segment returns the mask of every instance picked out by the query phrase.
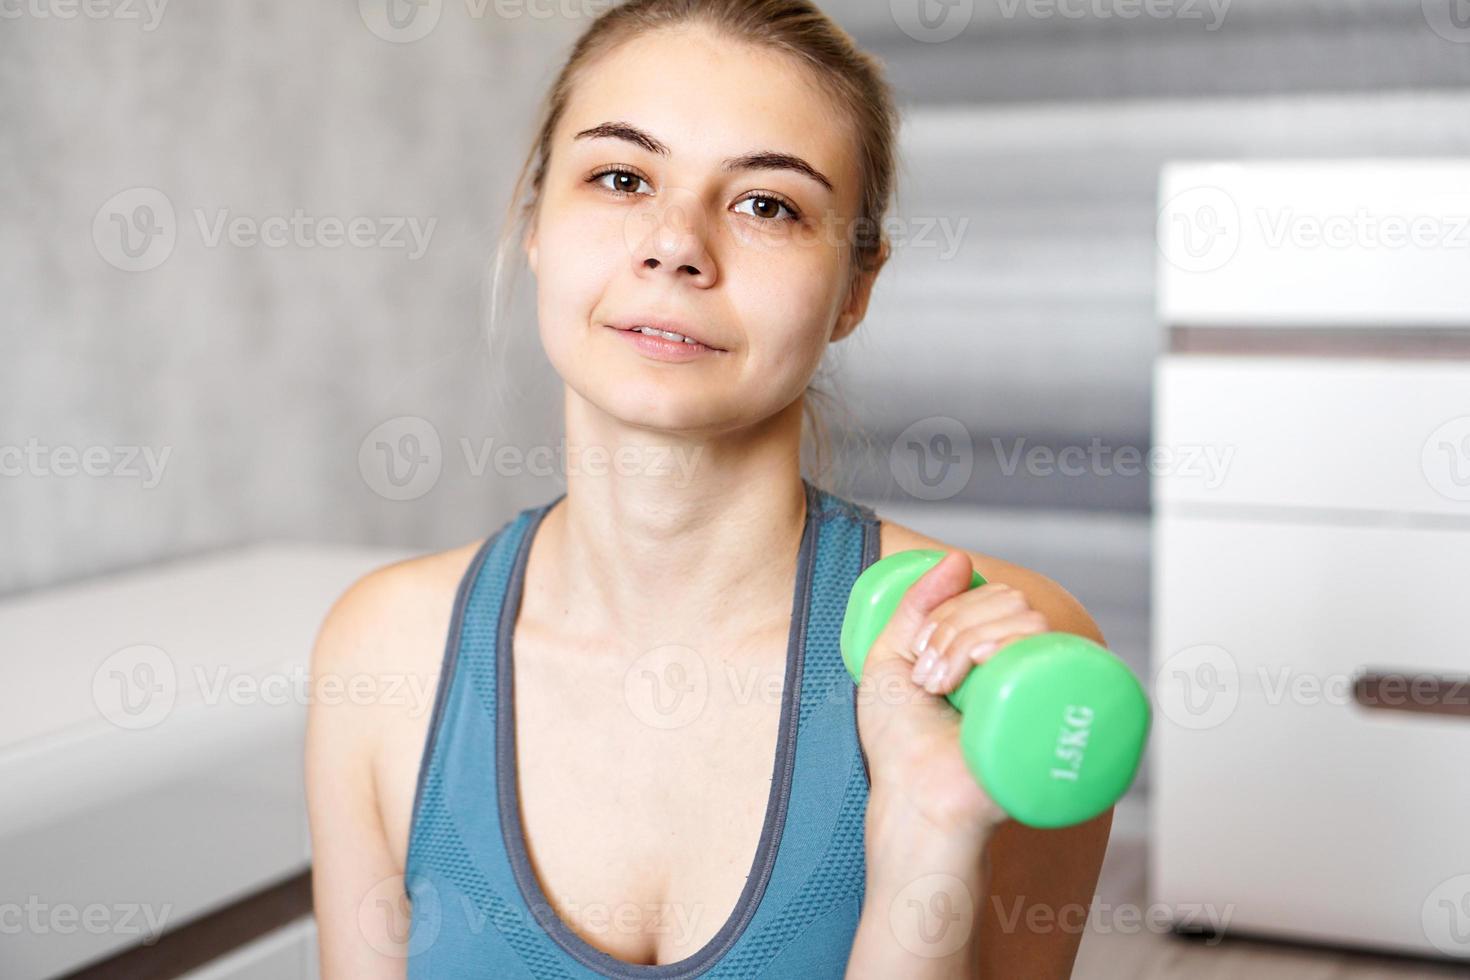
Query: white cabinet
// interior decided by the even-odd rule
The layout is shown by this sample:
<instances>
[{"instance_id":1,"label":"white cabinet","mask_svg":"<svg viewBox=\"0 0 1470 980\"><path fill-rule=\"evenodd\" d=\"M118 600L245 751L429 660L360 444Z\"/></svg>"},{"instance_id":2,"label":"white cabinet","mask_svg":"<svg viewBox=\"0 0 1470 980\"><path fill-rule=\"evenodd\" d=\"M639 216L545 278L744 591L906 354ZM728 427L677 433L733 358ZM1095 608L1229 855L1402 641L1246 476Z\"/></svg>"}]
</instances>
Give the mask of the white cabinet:
<instances>
[{"instance_id":1,"label":"white cabinet","mask_svg":"<svg viewBox=\"0 0 1470 980\"><path fill-rule=\"evenodd\" d=\"M1415 263L1401 251L1376 264L1370 247L1298 256L1289 244L1270 254L1243 234L1236 263L1218 280L1163 263L1167 315L1213 325L1205 349L1169 352L1156 366L1155 432L1152 668L1157 711L1151 756L1150 900L1172 909L1181 924L1202 907L1230 931L1435 956L1470 957L1470 363L1466 356L1431 358L1395 351L1394 331L1429 327L1440 332L1470 280L1470 246L1461 251L1464 275L1436 287L1419 276L1394 277ZM1425 214L1448 201L1445 174L1456 174L1470 193L1470 163L1404 170L1321 163L1320 185L1350 215L1354 193L1414 211L1404 180L1423 178ZM1263 167L1232 184L1230 167L1175 171L1165 182L1216 180L1241 216L1290 210L1306 178ZM1377 326L1341 302L1354 286L1330 278L1368 275L1382 270L1370 289ZM1296 330L1291 354L1273 353L1272 330ZM1346 330L1377 338L1373 355L1341 340ZM1398 317L1388 315L1398 289L1414 291ZM1393 195L1371 183L1386 174L1397 181ZM1331 208L1316 192L1303 199L1319 211ZM1308 270L1297 286L1283 268ZM1321 352L1311 353L1313 330L1321 333ZM1470 329L1470 299L1460 311ZM1350 192L1354 174L1367 184Z\"/></svg>"}]
</instances>

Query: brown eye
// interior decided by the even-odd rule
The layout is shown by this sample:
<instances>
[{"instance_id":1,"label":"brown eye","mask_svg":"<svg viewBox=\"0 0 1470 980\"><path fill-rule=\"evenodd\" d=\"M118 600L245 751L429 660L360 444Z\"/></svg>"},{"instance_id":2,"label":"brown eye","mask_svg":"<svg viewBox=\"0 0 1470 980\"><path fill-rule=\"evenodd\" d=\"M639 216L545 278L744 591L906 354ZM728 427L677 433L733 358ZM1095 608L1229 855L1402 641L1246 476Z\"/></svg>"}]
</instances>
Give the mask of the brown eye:
<instances>
[{"instance_id":1,"label":"brown eye","mask_svg":"<svg viewBox=\"0 0 1470 980\"><path fill-rule=\"evenodd\" d=\"M613 192L620 194L627 194L638 193L635 189L639 184L645 182L640 176L630 171L619 169L610 169L594 175L592 179ZM612 178L610 185L605 178Z\"/></svg>"},{"instance_id":2,"label":"brown eye","mask_svg":"<svg viewBox=\"0 0 1470 980\"><path fill-rule=\"evenodd\" d=\"M752 210L743 212L765 220L777 220L794 221L799 220L800 216L793 208L782 200L768 195L753 195L738 202L737 206L748 202L752 203ZM780 215L783 209L791 216L782 220Z\"/></svg>"}]
</instances>

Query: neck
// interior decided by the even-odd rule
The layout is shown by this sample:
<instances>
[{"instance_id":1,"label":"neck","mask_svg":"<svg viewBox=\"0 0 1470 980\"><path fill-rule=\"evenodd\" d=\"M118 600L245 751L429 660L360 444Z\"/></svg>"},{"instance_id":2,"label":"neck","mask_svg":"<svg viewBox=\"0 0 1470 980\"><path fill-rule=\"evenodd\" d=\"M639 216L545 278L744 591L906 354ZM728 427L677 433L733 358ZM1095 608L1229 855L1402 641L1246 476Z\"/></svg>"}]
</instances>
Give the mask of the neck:
<instances>
[{"instance_id":1,"label":"neck","mask_svg":"<svg viewBox=\"0 0 1470 980\"><path fill-rule=\"evenodd\" d=\"M534 541L538 569L526 579L545 584L538 607L563 632L601 647L635 654L663 644L683 643L701 650L714 637L784 637L789 626L797 557L807 514L799 463L801 400L752 430L699 436L629 427L566 389L567 493L545 516Z\"/></svg>"}]
</instances>

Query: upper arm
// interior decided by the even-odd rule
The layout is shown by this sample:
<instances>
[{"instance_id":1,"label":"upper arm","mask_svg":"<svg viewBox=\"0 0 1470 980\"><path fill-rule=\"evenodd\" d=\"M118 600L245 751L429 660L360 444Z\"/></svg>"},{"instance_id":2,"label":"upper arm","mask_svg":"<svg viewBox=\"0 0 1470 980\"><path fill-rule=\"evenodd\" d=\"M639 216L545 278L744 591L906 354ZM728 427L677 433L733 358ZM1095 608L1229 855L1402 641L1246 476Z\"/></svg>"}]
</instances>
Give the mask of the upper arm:
<instances>
[{"instance_id":1,"label":"upper arm","mask_svg":"<svg viewBox=\"0 0 1470 980\"><path fill-rule=\"evenodd\" d=\"M999 827L987 846L989 870L985 907L980 914L978 943L982 977L1069 978L1097 884L1110 833L1113 808L1096 817L1071 827L1042 830L1008 820ZM1045 614L1052 630L1078 634L1105 646L1101 630L1080 602L1058 583L1035 571L971 553L974 563L991 571L987 578L1008 583L1024 593L1031 607Z\"/></svg>"},{"instance_id":2,"label":"upper arm","mask_svg":"<svg viewBox=\"0 0 1470 980\"><path fill-rule=\"evenodd\" d=\"M347 696L310 698L305 743L306 788L312 849L312 888L323 978L402 978L407 970L402 954L408 922L408 906L401 873L391 856L376 797L372 765L380 719L372 704ZM388 586L382 569L357 581L334 604L319 631L311 656L312 692L351 691L353 677L381 669L374 619L381 616Z\"/></svg>"}]
</instances>

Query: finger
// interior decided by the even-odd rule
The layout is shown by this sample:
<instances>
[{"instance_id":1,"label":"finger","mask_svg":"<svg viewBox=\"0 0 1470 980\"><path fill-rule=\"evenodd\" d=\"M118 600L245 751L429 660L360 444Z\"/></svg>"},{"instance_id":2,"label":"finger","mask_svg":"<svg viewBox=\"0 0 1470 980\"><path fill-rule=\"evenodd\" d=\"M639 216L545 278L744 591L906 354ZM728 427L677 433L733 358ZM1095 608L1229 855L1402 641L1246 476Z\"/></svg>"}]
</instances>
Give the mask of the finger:
<instances>
[{"instance_id":1,"label":"finger","mask_svg":"<svg viewBox=\"0 0 1470 980\"><path fill-rule=\"evenodd\" d=\"M931 612L927 621L918 634L914 653L920 662L929 652L934 652L937 658L945 655L956 637L965 630L982 623L1021 613L1031 608L1024 594L1013 587L1003 583L989 583L947 600Z\"/></svg>"},{"instance_id":2,"label":"finger","mask_svg":"<svg viewBox=\"0 0 1470 980\"><path fill-rule=\"evenodd\" d=\"M884 628L874 642L864 672L883 668L896 661L902 665L905 675L914 660L913 641L918 631L941 603L953 596L969 589L973 573L973 568L967 553L951 550L938 562L917 579L904 593Z\"/></svg>"},{"instance_id":3,"label":"finger","mask_svg":"<svg viewBox=\"0 0 1470 980\"><path fill-rule=\"evenodd\" d=\"M972 668L988 659L1009 643L1017 639L1046 631L1048 625L1045 615L1030 609L1024 612L974 626L962 632L943 655L932 661L923 675L919 675L919 670L931 654L926 654L915 667L913 681L931 693L944 694L957 687Z\"/></svg>"}]
</instances>

